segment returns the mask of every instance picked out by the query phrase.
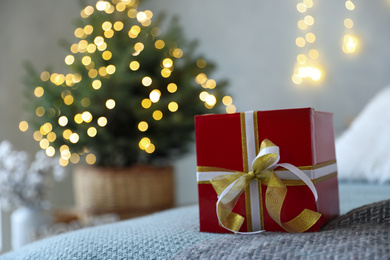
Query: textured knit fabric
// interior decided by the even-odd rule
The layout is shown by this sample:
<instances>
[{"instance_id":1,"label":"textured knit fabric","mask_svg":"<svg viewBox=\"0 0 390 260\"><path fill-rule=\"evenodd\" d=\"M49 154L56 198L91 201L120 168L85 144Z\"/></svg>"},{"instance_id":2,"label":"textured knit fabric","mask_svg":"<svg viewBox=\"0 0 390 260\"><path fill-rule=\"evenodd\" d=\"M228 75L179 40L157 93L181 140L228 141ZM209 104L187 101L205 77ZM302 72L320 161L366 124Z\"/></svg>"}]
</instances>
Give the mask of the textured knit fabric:
<instances>
[{"instance_id":1,"label":"textured knit fabric","mask_svg":"<svg viewBox=\"0 0 390 260\"><path fill-rule=\"evenodd\" d=\"M332 221L320 232L314 233L294 234L266 232L256 235L212 234L199 232L199 215L197 205L179 208L158 213L149 216L67 233L32 243L18 250L0 256L0 260L13 260L96 259L215 259L386 259L390 259L390 210L390 201L385 201L354 210ZM343 212L360 202L362 204L378 197L390 198L390 186L360 185L340 184L341 207ZM359 202L349 203L353 198ZM374 198L369 196L375 194Z\"/></svg>"}]
</instances>

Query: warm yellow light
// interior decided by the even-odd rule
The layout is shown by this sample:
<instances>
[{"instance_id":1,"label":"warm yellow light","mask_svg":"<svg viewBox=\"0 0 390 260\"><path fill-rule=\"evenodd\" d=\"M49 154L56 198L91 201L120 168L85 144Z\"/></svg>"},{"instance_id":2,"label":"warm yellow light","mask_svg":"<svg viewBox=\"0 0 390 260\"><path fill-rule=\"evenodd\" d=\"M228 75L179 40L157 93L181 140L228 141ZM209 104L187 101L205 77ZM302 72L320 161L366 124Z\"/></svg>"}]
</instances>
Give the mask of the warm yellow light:
<instances>
[{"instance_id":1,"label":"warm yellow light","mask_svg":"<svg viewBox=\"0 0 390 260\"><path fill-rule=\"evenodd\" d=\"M124 3L120 2L116 5L116 9L118 12L122 12L126 9L126 5Z\"/></svg>"},{"instance_id":2,"label":"warm yellow light","mask_svg":"<svg viewBox=\"0 0 390 260\"><path fill-rule=\"evenodd\" d=\"M316 35L315 37L314 33L310 33L312 32L308 33L305 35L305 37L307 41L307 42L312 43L314 43L316 39Z\"/></svg>"},{"instance_id":3,"label":"warm yellow light","mask_svg":"<svg viewBox=\"0 0 390 260\"><path fill-rule=\"evenodd\" d=\"M39 97L43 96L44 92L44 89L42 87L38 86L39 87L36 87L34 91L34 95L37 97Z\"/></svg>"},{"instance_id":4,"label":"warm yellow light","mask_svg":"<svg viewBox=\"0 0 390 260\"><path fill-rule=\"evenodd\" d=\"M90 104L90 99L86 97L87 98L83 98L81 101L81 105L84 107L88 107Z\"/></svg>"},{"instance_id":5,"label":"warm yellow light","mask_svg":"<svg viewBox=\"0 0 390 260\"><path fill-rule=\"evenodd\" d=\"M79 135L76 133L72 133L70 136L69 140L71 141L69 142L76 143L79 141Z\"/></svg>"},{"instance_id":6,"label":"warm yellow light","mask_svg":"<svg viewBox=\"0 0 390 260\"><path fill-rule=\"evenodd\" d=\"M43 136L40 131L35 131L33 134L33 138L35 141L39 141L42 140Z\"/></svg>"},{"instance_id":7,"label":"warm yellow light","mask_svg":"<svg viewBox=\"0 0 390 260\"><path fill-rule=\"evenodd\" d=\"M159 110L155 110L157 111L154 111L152 115L155 120L157 121L162 119L163 115L163 113Z\"/></svg>"},{"instance_id":8,"label":"warm yellow light","mask_svg":"<svg viewBox=\"0 0 390 260\"><path fill-rule=\"evenodd\" d=\"M179 48L175 48L172 52L172 56L176 58L181 58L183 55L183 51Z\"/></svg>"},{"instance_id":9,"label":"warm yellow light","mask_svg":"<svg viewBox=\"0 0 390 260\"><path fill-rule=\"evenodd\" d=\"M84 32L83 28L78 28L74 31L74 35L78 38L82 38L84 36Z\"/></svg>"},{"instance_id":10,"label":"warm yellow light","mask_svg":"<svg viewBox=\"0 0 390 260\"><path fill-rule=\"evenodd\" d=\"M97 121L98 125L101 127L103 127L107 125L107 118L103 117L100 117Z\"/></svg>"},{"instance_id":11,"label":"warm yellow light","mask_svg":"<svg viewBox=\"0 0 390 260\"><path fill-rule=\"evenodd\" d=\"M29 126L27 122L26 121L22 121L19 123L19 127L20 131L24 132L27 131Z\"/></svg>"},{"instance_id":12,"label":"warm yellow light","mask_svg":"<svg viewBox=\"0 0 390 260\"><path fill-rule=\"evenodd\" d=\"M80 161L80 157L77 153L73 153L70 158L69 160L74 164L76 164Z\"/></svg>"},{"instance_id":13,"label":"warm yellow light","mask_svg":"<svg viewBox=\"0 0 390 260\"><path fill-rule=\"evenodd\" d=\"M64 127L65 126L68 124L68 118L65 116L61 116L60 118L59 116L58 123L59 125Z\"/></svg>"},{"instance_id":14,"label":"warm yellow light","mask_svg":"<svg viewBox=\"0 0 390 260\"><path fill-rule=\"evenodd\" d=\"M100 51L104 51L107 47L107 43L105 42L104 42L99 45L97 45L97 49Z\"/></svg>"},{"instance_id":15,"label":"warm yellow light","mask_svg":"<svg viewBox=\"0 0 390 260\"><path fill-rule=\"evenodd\" d=\"M298 74L294 74L291 79L293 83L297 85L301 84L303 80L302 79Z\"/></svg>"},{"instance_id":16,"label":"warm yellow light","mask_svg":"<svg viewBox=\"0 0 390 260\"><path fill-rule=\"evenodd\" d=\"M306 40L302 37L297 37L296 40L296 45L299 47L304 47L306 44Z\"/></svg>"},{"instance_id":17,"label":"warm yellow light","mask_svg":"<svg viewBox=\"0 0 390 260\"><path fill-rule=\"evenodd\" d=\"M232 104L233 100L231 96L224 96L222 100L222 103L226 106L230 106Z\"/></svg>"},{"instance_id":18,"label":"warm yellow light","mask_svg":"<svg viewBox=\"0 0 390 260\"><path fill-rule=\"evenodd\" d=\"M206 60L202 58L201 58L196 61L196 65L200 68L205 68L207 64Z\"/></svg>"},{"instance_id":19,"label":"warm yellow light","mask_svg":"<svg viewBox=\"0 0 390 260\"><path fill-rule=\"evenodd\" d=\"M99 75L103 77L107 75L107 71L106 67L102 66L104 67L100 67L98 71Z\"/></svg>"},{"instance_id":20,"label":"warm yellow light","mask_svg":"<svg viewBox=\"0 0 390 260\"><path fill-rule=\"evenodd\" d=\"M352 20L353 19L347 18L344 20L344 26L348 29L349 29L353 28L354 24Z\"/></svg>"},{"instance_id":21,"label":"warm yellow light","mask_svg":"<svg viewBox=\"0 0 390 260\"><path fill-rule=\"evenodd\" d=\"M149 95L149 100L150 98L151 102L155 103L159 101L161 96L161 94L160 90L156 89L155 89L151 91Z\"/></svg>"},{"instance_id":22,"label":"warm yellow light","mask_svg":"<svg viewBox=\"0 0 390 260\"><path fill-rule=\"evenodd\" d=\"M49 142L46 138L44 138L39 142L39 147L40 145L41 149L45 149L49 147L50 143Z\"/></svg>"},{"instance_id":23,"label":"warm yellow light","mask_svg":"<svg viewBox=\"0 0 390 260\"><path fill-rule=\"evenodd\" d=\"M132 8L133 9L129 9L129 11L127 13L128 17L131 18L136 18L137 13L138 13L136 9Z\"/></svg>"},{"instance_id":24,"label":"warm yellow light","mask_svg":"<svg viewBox=\"0 0 390 260\"><path fill-rule=\"evenodd\" d=\"M79 124L83 123L84 119L83 121L82 114L79 113L74 116L74 121L78 124Z\"/></svg>"},{"instance_id":25,"label":"warm yellow light","mask_svg":"<svg viewBox=\"0 0 390 260\"><path fill-rule=\"evenodd\" d=\"M114 108L116 103L115 102L113 99L108 99L106 102L106 107L109 109L113 109Z\"/></svg>"},{"instance_id":26,"label":"warm yellow light","mask_svg":"<svg viewBox=\"0 0 390 260\"><path fill-rule=\"evenodd\" d=\"M234 105L230 105L226 107L226 112L229 114L235 113L236 111L236 107Z\"/></svg>"},{"instance_id":27,"label":"warm yellow light","mask_svg":"<svg viewBox=\"0 0 390 260\"><path fill-rule=\"evenodd\" d=\"M320 69L316 67L307 66L305 67L300 67L299 66L297 75L302 79L307 78L309 78L315 81L319 81L321 79L322 73Z\"/></svg>"},{"instance_id":28,"label":"warm yellow light","mask_svg":"<svg viewBox=\"0 0 390 260\"><path fill-rule=\"evenodd\" d=\"M61 154L62 153L65 151L69 152L69 147L66 145L62 145L59 150L60 150Z\"/></svg>"},{"instance_id":29,"label":"warm yellow light","mask_svg":"<svg viewBox=\"0 0 390 260\"><path fill-rule=\"evenodd\" d=\"M62 158L59 159L59 164L64 167L68 165L69 161Z\"/></svg>"},{"instance_id":30,"label":"warm yellow light","mask_svg":"<svg viewBox=\"0 0 390 260\"><path fill-rule=\"evenodd\" d=\"M40 79L43 81L48 81L50 78L50 73L47 71L43 71L40 75Z\"/></svg>"},{"instance_id":31,"label":"warm yellow light","mask_svg":"<svg viewBox=\"0 0 390 260\"><path fill-rule=\"evenodd\" d=\"M96 136L97 132L97 129L94 127L89 127L87 131L88 136L92 137Z\"/></svg>"},{"instance_id":32,"label":"warm yellow light","mask_svg":"<svg viewBox=\"0 0 390 260\"><path fill-rule=\"evenodd\" d=\"M63 131L63 138L68 140L69 139L71 134L72 134L72 131L68 129L67 129Z\"/></svg>"},{"instance_id":33,"label":"warm yellow light","mask_svg":"<svg viewBox=\"0 0 390 260\"><path fill-rule=\"evenodd\" d=\"M205 102L210 106L214 106L216 103L216 97L214 95L210 94L208 95L207 96Z\"/></svg>"},{"instance_id":34,"label":"warm yellow light","mask_svg":"<svg viewBox=\"0 0 390 260\"><path fill-rule=\"evenodd\" d=\"M91 34L92 34L93 30L93 26L91 25L86 25L84 28L84 33L88 35Z\"/></svg>"},{"instance_id":35,"label":"warm yellow light","mask_svg":"<svg viewBox=\"0 0 390 260\"><path fill-rule=\"evenodd\" d=\"M115 73L116 69L117 68L113 65L108 65L106 68L107 73L111 75Z\"/></svg>"},{"instance_id":36,"label":"warm yellow light","mask_svg":"<svg viewBox=\"0 0 390 260\"><path fill-rule=\"evenodd\" d=\"M132 71L135 71L139 69L140 67L140 63L137 61L133 61L131 62L130 62L129 66Z\"/></svg>"},{"instance_id":37,"label":"warm yellow light","mask_svg":"<svg viewBox=\"0 0 390 260\"><path fill-rule=\"evenodd\" d=\"M138 125L138 127L139 131L144 132L148 129L148 123L144 121L141 121Z\"/></svg>"},{"instance_id":38,"label":"warm yellow light","mask_svg":"<svg viewBox=\"0 0 390 260\"><path fill-rule=\"evenodd\" d=\"M144 137L140 140L139 145L139 147L143 150L145 150L151 143L150 139L146 137Z\"/></svg>"},{"instance_id":39,"label":"warm yellow light","mask_svg":"<svg viewBox=\"0 0 390 260\"><path fill-rule=\"evenodd\" d=\"M88 71L88 75L91 79L97 77L98 73L99 72L95 69L91 69Z\"/></svg>"},{"instance_id":40,"label":"warm yellow light","mask_svg":"<svg viewBox=\"0 0 390 260\"><path fill-rule=\"evenodd\" d=\"M50 146L48 147L47 147L45 151L47 156L52 157L55 155L55 151L54 147Z\"/></svg>"},{"instance_id":41,"label":"warm yellow light","mask_svg":"<svg viewBox=\"0 0 390 260\"><path fill-rule=\"evenodd\" d=\"M89 154L87 155L85 161L86 159L87 164L92 165L96 163L96 156L93 154Z\"/></svg>"},{"instance_id":42,"label":"warm yellow light","mask_svg":"<svg viewBox=\"0 0 390 260\"><path fill-rule=\"evenodd\" d=\"M70 50L72 53L77 53L79 50L79 45L75 43L71 45Z\"/></svg>"},{"instance_id":43,"label":"warm yellow light","mask_svg":"<svg viewBox=\"0 0 390 260\"><path fill-rule=\"evenodd\" d=\"M355 9L355 6L352 1L348 0L345 2L345 6L348 10L352 10L351 11Z\"/></svg>"},{"instance_id":44,"label":"warm yellow light","mask_svg":"<svg viewBox=\"0 0 390 260\"><path fill-rule=\"evenodd\" d=\"M173 66L173 62L172 59L168 58L165 58L162 62L162 63L165 68L169 68Z\"/></svg>"},{"instance_id":45,"label":"warm yellow light","mask_svg":"<svg viewBox=\"0 0 390 260\"><path fill-rule=\"evenodd\" d=\"M304 17L304 20L306 24L310 26L314 24L314 18L310 15L308 15Z\"/></svg>"},{"instance_id":46,"label":"warm yellow light","mask_svg":"<svg viewBox=\"0 0 390 260\"><path fill-rule=\"evenodd\" d=\"M64 99L64 103L67 105L71 105L73 103L74 99L72 95L67 95Z\"/></svg>"},{"instance_id":47,"label":"warm yellow light","mask_svg":"<svg viewBox=\"0 0 390 260\"><path fill-rule=\"evenodd\" d=\"M152 83L152 78L148 76L144 77L142 80L142 84L146 87L150 86Z\"/></svg>"},{"instance_id":48,"label":"warm yellow light","mask_svg":"<svg viewBox=\"0 0 390 260\"><path fill-rule=\"evenodd\" d=\"M92 83L92 87L96 90L100 89L102 85L102 84L100 80L94 80Z\"/></svg>"},{"instance_id":49,"label":"warm yellow light","mask_svg":"<svg viewBox=\"0 0 390 260\"><path fill-rule=\"evenodd\" d=\"M114 30L119 31L121 31L122 30L124 26L123 22L119 21L115 22L113 26Z\"/></svg>"},{"instance_id":50,"label":"warm yellow light","mask_svg":"<svg viewBox=\"0 0 390 260\"><path fill-rule=\"evenodd\" d=\"M53 132L51 132L47 134L47 138L49 142L54 142L55 141L57 137L55 133Z\"/></svg>"},{"instance_id":51,"label":"warm yellow light","mask_svg":"<svg viewBox=\"0 0 390 260\"><path fill-rule=\"evenodd\" d=\"M173 93L177 91L177 85L174 83L169 83L167 87L167 90L171 93Z\"/></svg>"},{"instance_id":52,"label":"warm yellow light","mask_svg":"<svg viewBox=\"0 0 390 260\"><path fill-rule=\"evenodd\" d=\"M112 27L112 23L108 21L106 21L102 23L102 29L105 31L107 31L111 29Z\"/></svg>"},{"instance_id":53,"label":"warm yellow light","mask_svg":"<svg viewBox=\"0 0 390 260\"><path fill-rule=\"evenodd\" d=\"M93 118L92 114L88 111L84 111L81 115L82 118L84 122L89 123L91 122Z\"/></svg>"},{"instance_id":54,"label":"warm yellow light","mask_svg":"<svg viewBox=\"0 0 390 260\"><path fill-rule=\"evenodd\" d=\"M84 66L85 64L85 66L90 64L91 62L92 61L90 56L84 56L81 61Z\"/></svg>"},{"instance_id":55,"label":"warm yellow light","mask_svg":"<svg viewBox=\"0 0 390 260\"><path fill-rule=\"evenodd\" d=\"M51 124L47 122L48 123L46 123L40 127L42 128L40 129L42 134L46 135L48 133L52 131L52 126Z\"/></svg>"},{"instance_id":56,"label":"warm yellow light","mask_svg":"<svg viewBox=\"0 0 390 260\"><path fill-rule=\"evenodd\" d=\"M104 40L105 39L101 36L97 36L94 40L94 43L98 46L102 44L103 44Z\"/></svg>"},{"instance_id":57,"label":"warm yellow light","mask_svg":"<svg viewBox=\"0 0 390 260\"><path fill-rule=\"evenodd\" d=\"M36 108L35 112L38 117L42 117L45 113L45 111L44 107L40 106Z\"/></svg>"},{"instance_id":58,"label":"warm yellow light","mask_svg":"<svg viewBox=\"0 0 390 260\"><path fill-rule=\"evenodd\" d=\"M145 149L146 152L150 154L154 152L155 150L155 146L153 144L149 144L151 145L148 145Z\"/></svg>"},{"instance_id":59,"label":"warm yellow light","mask_svg":"<svg viewBox=\"0 0 390 260\"><path fill-rule=\"evenodd\" d=\"M137 16L136 16L138 21L140 22L144 22L147 18L147 16L145 12L138 12Z\"/></svg>"},{"instance_id":60,"label":"warm yellow light","mask_svg":"<svg viewBox=\"0 0 390 260\"><path fill-rule=\"evenodd\" d=\"M140 42L137 42L134 46L134 50L139 52L143 50L144 48L144 44Z\"/></svg>"},{"instance_id":61,"label":"warm yellow light","mask_svg":"<svg viewBox=\"0 0 390 260\"><path fill-rule=\"evenodd\" d=\"M171 75L171 70L167 68L165 68L161 70L161 73L162 77L167 78Z\"/></svg>"},{"instance_id":62,"label":"warm yellow light","mask_svg":"<svg viewBox=\"0 0 390 260\"><path fill-rule=\"evenodd\" d=\"M306 63L307 59L306 55L302 54L299 54L297 57L297 62L302 65Z\"/></svg>"},{"instance_id":63,"label":"warm yellow light","mask_svg":"<svg viewBox=\"0 0 390 260\"><path fill-rule=\"evenodd\" d=\"M142 107L146 109L150 108L152 103L150 99L143 99L141 103Z\"/></svg>"},{"instance_id":64,"label":"warm yellow light","mask_svg":"<svg viewBox=\"0 0 390 260\"><path fill-rule=\"evenodd\" d=\"M309 27L308 26L305 22L304 20L299 20L298 23L298 28L301 30L305 30Z\"/></svg>"},{"instance_id":65,"label":"warm yellow light","mask_svg":"<svg viewBox=\"0 0 390 260\"><path fill-rule=\"evenodd\" d=\"M311 0L303 0L303 4L308 8L314 7L313 6L313 1Z\"/></svg>"},{"instance_id":66,"label":"warm yellow light","mask_svg":"<svg viewBox=\"0 0 390 260\"><path fill-rule=\"evenodd\" d=\"M89 6L85 7L84 11L87 16L91 15L94 11L94 7L92 6Z\"/></svg>"},{"instance_id":67,"label":"warm yellow light","mask_svg":"<svg viewBox=\"0 0 390 260\"><path fill-rule=\"evenodd\" d=\"M178 104L175 102L170 102L168 105L168 109L172 112L176 112L178 109Z\"/></svg>"},{"instance_id":68,"label":"warm yellow light","mask_svg":"<svg viewBox=\"0 0 390 260\"><path fill-rule=\"evenodd\" d=\"M208 79L206 75L207 74L201 73L197 75L195 79L198 84L204 84L207 80Z\"/></svg>"},{"instance_id":69,"label":"warm yellow light","mask_svg":"<svg viewBox=\"0 0 390 260\"><path fill-rule=\"evenodd\" d=\"M74 56L72 55L67 55L65 58L65 63L68 65L70 65L74 63Z\"/></svg>"},{"instance_id":70,"label":"warm yellow light","mask_svg":"<svg viewBox=\"0 0 390 260\"><path fill-rule=\"evenodd\" d=\"M357 49L359 42L357 37L352 35L347 34L347 35L344 36L344 39L342 47L343 52L348 54L355 53Z\"/></svg>"},{"instance_id":71,"label":"warm yellow light","mask_svg":"<svg viewBox=\"0 0 390 260\"><path fill-rule=\"evenodd\" d=\"M307 9L306 5L302 3L298 3L297 6L297 8L298 12L303 13L307 11Z\"/></svg>"},{"instance_id":72,"label":"warm yellow light","mask_svg":"<svg viewBox=\"0 0 390 260\"><path fill-rule=\"evenodd\" d=\"M165 42L162 40L157 40L155 43L155 48L158 49L163 49L165 45Z\"/></svg>"},{"instance_id":73,"label":"warm yellow light","mask_svg":"<svg viewBox=\"0 0 390 260\"><path fill-rule=\"evenodd\" d=\"M104 11L107 7L107 3L109 2L102 1L98 1L96 4L96 9L99 11Z\"/></svg>"},{"instance_id":74,"label":"warm yellow light","mask_svg":"<svg viewBox=\"0 0 390 260\"><path fill-rule=\"evenodd\" d=\"M153 16L153 15L152 11L148 10L145 10L145 12L147 19L151 19Z\"/></svg>"},{"instance_id":75,"label":"warm yellow light","mask_svg":"<svg viewBox=\"0 0 390 260\"><path fill-rule=\"evenodd\" d=\"M202 91L199 96L199 97L201 101L205 102L207 97L209 94L208 92L204 91Z\"/></svg>"},{"instance_id":76,"label":"warm yellow light","mask_svg":"<svg viewBox=\"0 0 390 260\"><path fill-rule=\"evenodd\" d=\"M315 49L311 49L309 52L309 57L313 60L314 60L318 59L319 55L319 52Z\"/></svg>"},{"instance_id":77,"label":"warm yellow light","mask_svg":"<svg viewBox=\"0 0 390 260\"><path fill-rule=\"evenodd\" d=\"M129 34L129 36L131 32L132 35L138 36L138 34L139 34L141 30L140 26L136 25L133 25L130 29ZM133 38L132 36L131 38Z\"/></svg>"},{"instance_id":78,"label":"warm yellow light","mask_svg":"<svg viewBox=\"0 0 390 260\"><path fill-rule=\"evenodd\" d=\"M85 40L81 40L78 45L78 48L80 52L84 52L86 49L88 45L88 42Z\"/></svg>"},{"instance_id":79,"label":"warm yellow light","mask_svg":"<svg viewBox=\"0 0 390 260\"><path fill-rule=\"evenodd\" d=\"M112 53L109 51L107 50L102 53L102 58L105 60L110 60L112 57Z\"/></svg>"},{"instance_id":80,"label":"warm yellow light","mask_svg":"<svg viewBox=\"0 0 390 260\"><path fill-rule=\"evenodd\" d=\"M205 84L205 87L210 89L214 89L216 86L216 81L212 79L208 79Z\"/></svg>"}]
</instances>

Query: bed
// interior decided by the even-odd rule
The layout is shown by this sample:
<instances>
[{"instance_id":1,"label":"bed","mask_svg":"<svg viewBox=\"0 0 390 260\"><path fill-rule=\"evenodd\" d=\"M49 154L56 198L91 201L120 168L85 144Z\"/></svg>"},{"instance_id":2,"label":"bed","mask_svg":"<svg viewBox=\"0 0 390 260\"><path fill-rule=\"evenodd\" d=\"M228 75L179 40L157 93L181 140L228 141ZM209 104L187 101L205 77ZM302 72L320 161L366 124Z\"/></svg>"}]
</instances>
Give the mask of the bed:
<instances>
[{"instance_id":1,"label":"bed","mask_svg":"<svg viewBox=\"0 0 390 260\"><path fill-rule=\"evenodd\" d=\"M205 233L199 232L199 221L197 205L184 206L138 218L100 226L74 231L38 241L12 252L0 256L0 260L37 259L188 259L362 259L390 259L390 184L380 184L364 182L339 182L341 216L335 219L323 228L321 232L295 234L268 232L255 235L244 235Z\"/></svg>"}]
</instances>

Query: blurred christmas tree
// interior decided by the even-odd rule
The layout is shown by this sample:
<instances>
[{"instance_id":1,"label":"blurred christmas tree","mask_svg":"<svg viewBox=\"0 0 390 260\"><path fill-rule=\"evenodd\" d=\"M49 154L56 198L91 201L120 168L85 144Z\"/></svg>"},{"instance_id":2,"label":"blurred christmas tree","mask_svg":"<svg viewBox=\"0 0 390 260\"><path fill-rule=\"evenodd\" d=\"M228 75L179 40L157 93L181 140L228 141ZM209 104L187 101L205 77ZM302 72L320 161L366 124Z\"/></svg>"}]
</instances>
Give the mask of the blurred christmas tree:
<instances>
[{"instance_id":1,"label":"blurred christmas tree","mask_svg":"<svg viewBox=\"0 0 390 260\"><path fill-rule=\"evenodd\" d=\"M70 73L60 74L49 70L38 74L31 65L26 66L28 73L26 83L29 88L28 111L33 111L32 117L28 120L35 131L34 138L50 157L60 153L60 163L65 166L70 162L78 163L83 155L89 164L104 166L128 166L139 163L160 163L169 160L185 153L193 137L194 123L194 115L220 111L221 100L226 106L226 111L230 113L236 112L231 97L224 95L225 81L217 83L208 77L215 69L214 65L195 53L196 41L186 41L176 18L162 29L164 18L163 14L152 20L153 14L150 10L141 11L138 0L112 0L111 2L99 1L92 5L82 1L83 8L75 32L77 40L74 44L62 42L71 53L64 58Z\"/></svg>"}]
</instances>

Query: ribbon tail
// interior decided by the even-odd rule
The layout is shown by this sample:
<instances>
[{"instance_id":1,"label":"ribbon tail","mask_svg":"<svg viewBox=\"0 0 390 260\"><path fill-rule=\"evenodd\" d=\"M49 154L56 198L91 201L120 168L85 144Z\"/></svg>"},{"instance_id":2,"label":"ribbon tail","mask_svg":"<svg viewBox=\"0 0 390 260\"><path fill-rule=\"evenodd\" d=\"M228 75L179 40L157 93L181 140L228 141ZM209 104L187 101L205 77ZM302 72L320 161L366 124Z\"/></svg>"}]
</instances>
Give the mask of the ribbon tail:
<instances>
[{"instance_id":1,"label":"ribbon tail","mask_svg":"<svg viewBox=\"0 0 390 260\"><path fill-rule=\"evenodd\" d=\"M249 184L247 176L243 175L236 179L231 183L219 194L217 204L217 214L218 220L221 226L233 232L237 233L241 227L245 219L245 218L238 214L233 212L232 211L236 204L239 198Z\"/></svg>"},{"instance_id":2,"label":"ribbon tail","mask_svg":"<svg viewBox=\"0 0 390 260\"><path fill-rule=\"evenodd\" d=\"M305 231L312 227L320 218L321 214L312 210L304 209L298 216L291 220L287 222L281 222L281 211L285 197L287 193L287 188L283 182L279 178L275 173L272 173L267 189L266 194L266 205L267 211L271 218L276 222L284 229L288 232L295 233L300 233Z\"/></svg>"}]
</instances>

